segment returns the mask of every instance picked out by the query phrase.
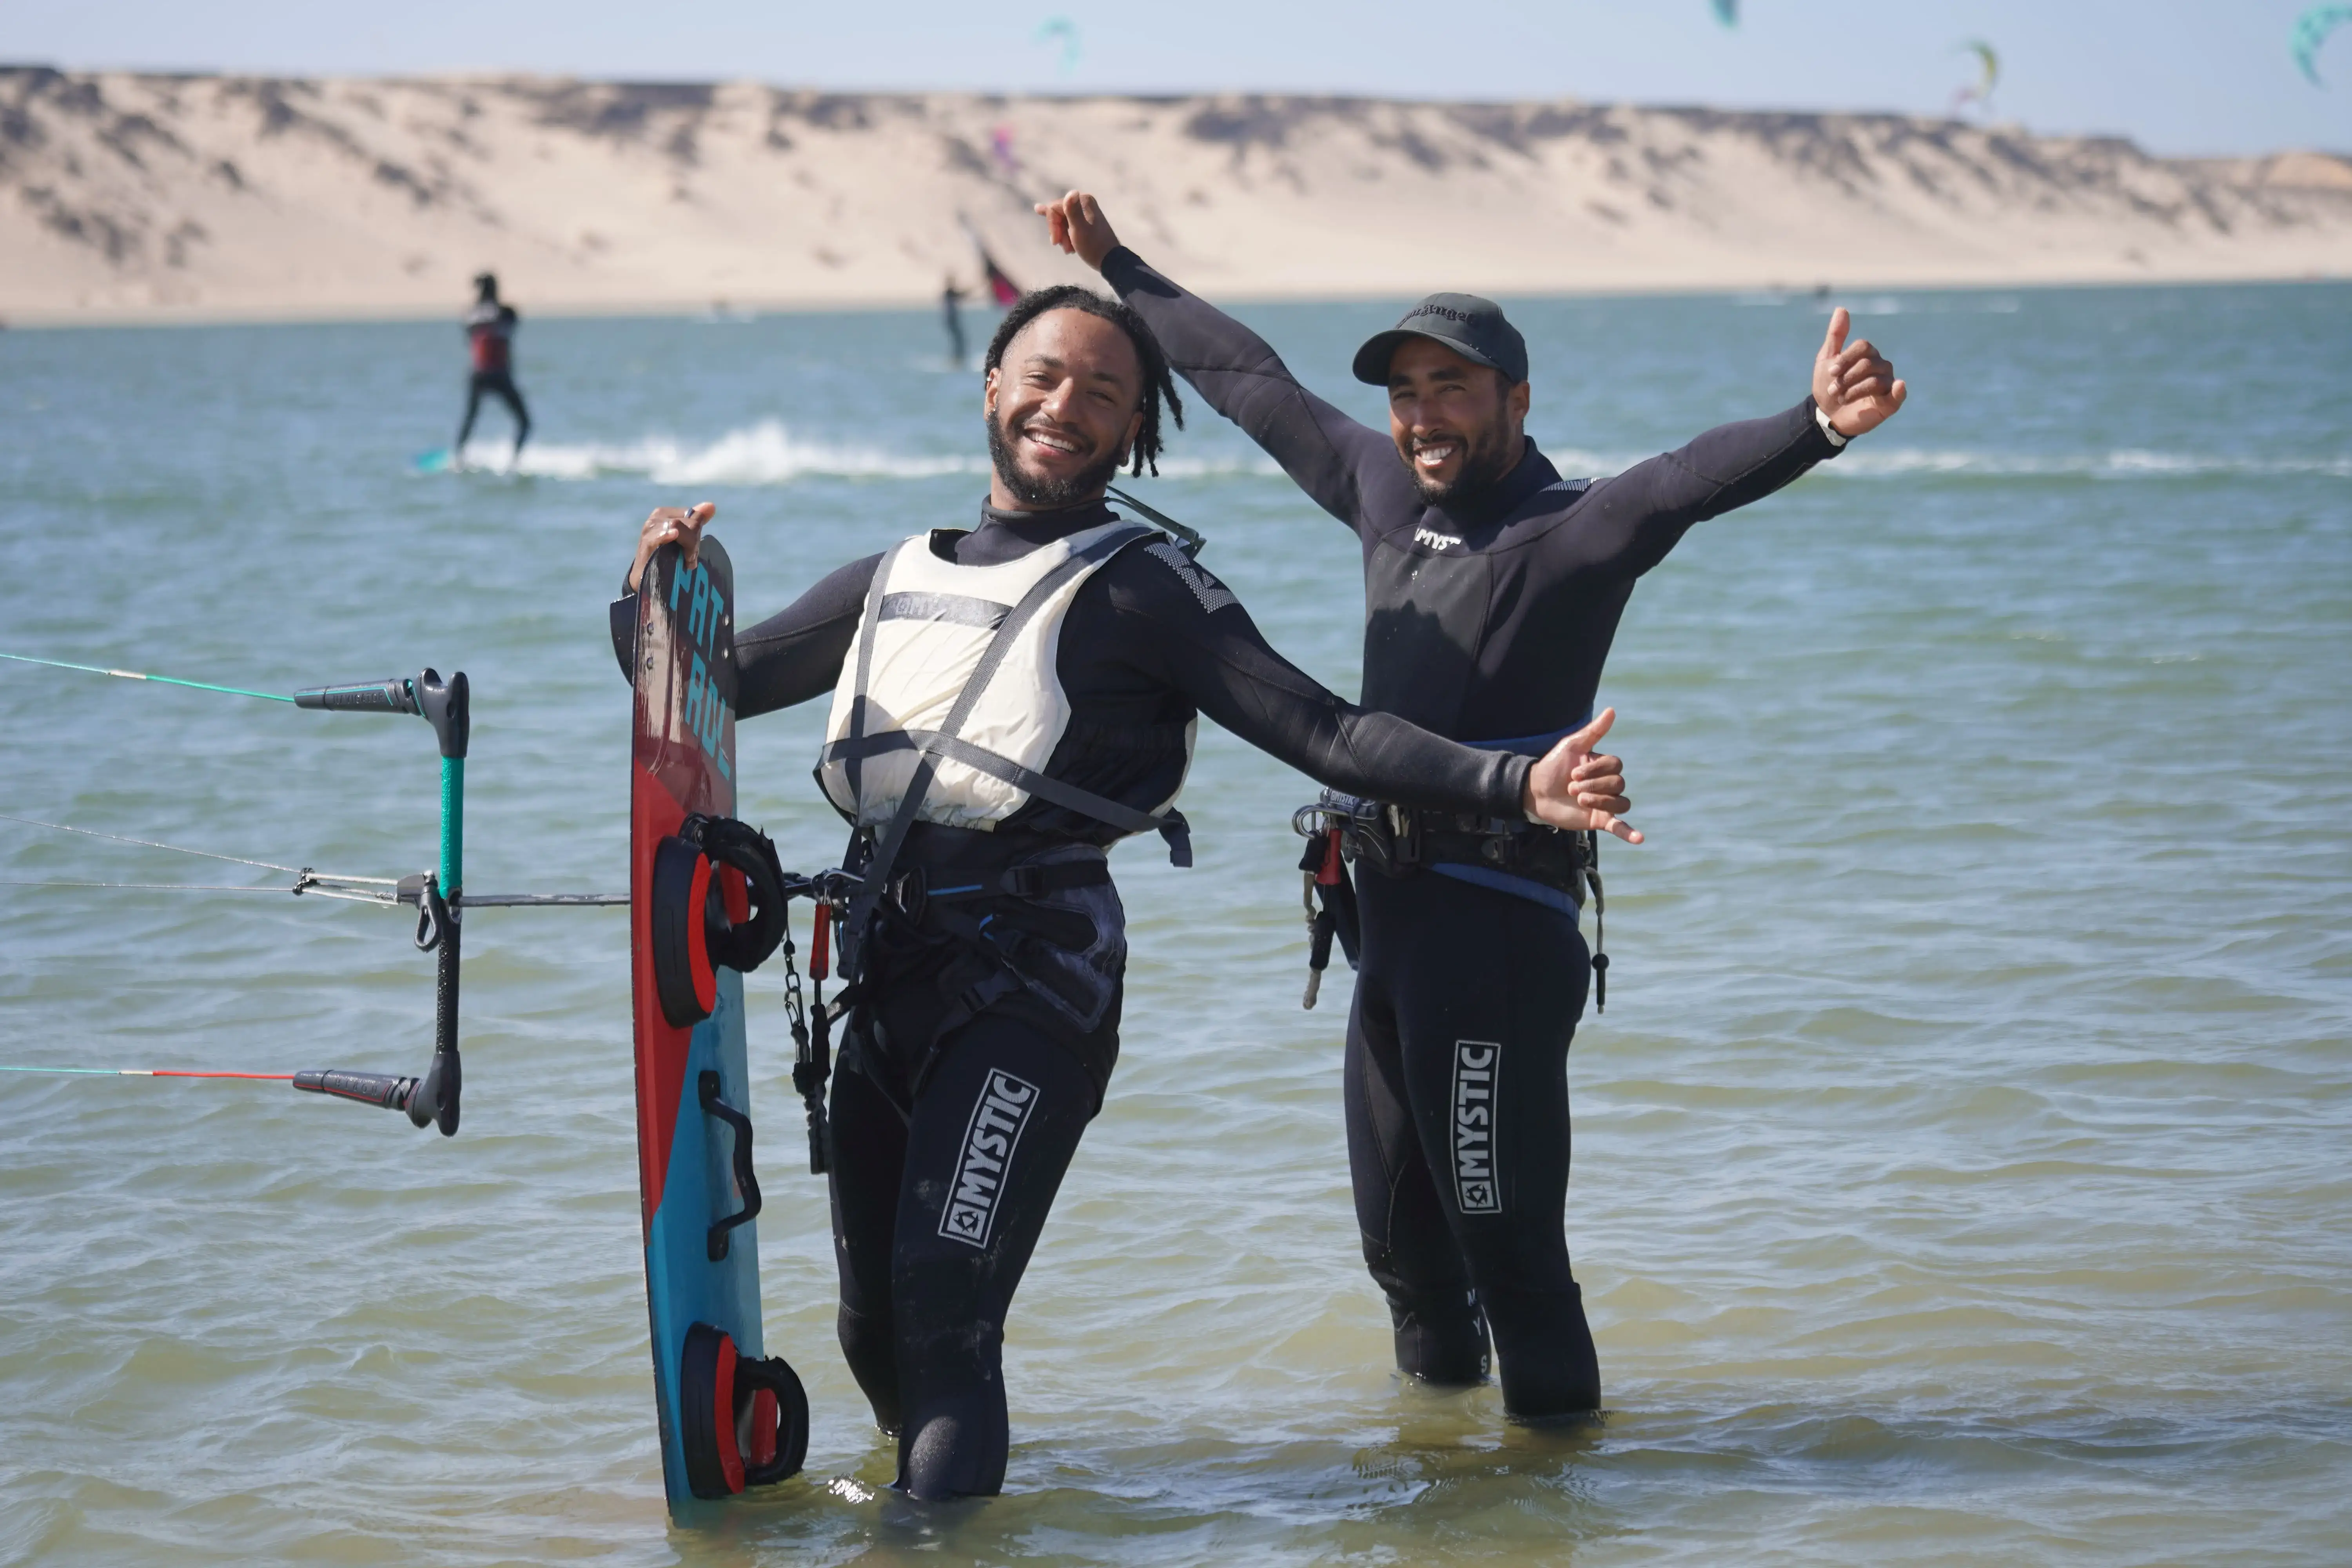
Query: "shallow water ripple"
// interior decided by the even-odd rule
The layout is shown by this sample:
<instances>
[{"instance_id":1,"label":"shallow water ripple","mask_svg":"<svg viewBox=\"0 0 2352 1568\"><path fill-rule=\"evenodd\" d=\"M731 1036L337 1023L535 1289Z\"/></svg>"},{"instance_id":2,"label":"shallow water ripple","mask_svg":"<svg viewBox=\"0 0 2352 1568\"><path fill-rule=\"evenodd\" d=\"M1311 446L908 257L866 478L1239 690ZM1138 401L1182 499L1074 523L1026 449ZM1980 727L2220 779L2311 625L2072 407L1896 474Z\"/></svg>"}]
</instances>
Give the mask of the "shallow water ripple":
<instances>
[{"instance_id":1,"label":"shallow water ripple","mask_svg":"<svg viewBox=\"0 0 2352 1568\"><path fill-rule=\"evenodd\" d=\"M270 1085L0 1075L0 1560L69 1563L2338 1563L2352 1555L2352 358L2334 351L2352 293L2336 287L1892 296L1863 317L1915 385L1903 421L1780 498L1700 528L1638 591L1606 682L1651 847L1610 851L1611 1010L1580 1032L1570 1239L1602 1348L1608 1419L1571 1432L1510 1426L1492 1389L1443 1394L1397 1384L1384 1311L1358 1261L1339 1113L1339 976L1307 1015L1288 813L1309 785L1210 731L1189 796L1201 866L1120 856L1134 952L1124 1058L1007 1328L1015 1448L1005 1498L941 1509L905 1503L835 1345L822 1188L790 1160L797 1128L773 973L751 986L770 1205L759 1226L770 1344L802 1370L817 1411L806 1477L677 1527L664 1513L645 1343L622 921L616 912L478 911L467 937L467 1121L453 1142ZM754 612L849 556L969 514L978 491L972 383L934 366L928 316L826 315L750 322L532 321L522 366L547 442L520 478L412 472L455 412L448 329L393 326L0 334L0 514L29 551L0 613L0 649L268 688L462 666L478 687L467 879L478 891L621 886L625 718L602 614L645 508L707 492ZM0 888L0 1036L11 1065L415 1068L429 1037L430 973L397 913L304 900ZM394 877L431 858L434 766L423 728L0 665L0 811L300 866ZM1796 395L1822 325L1809 300L1530 302L1538 439L1571 469L1606 469ZM1212 534L1209 559L1302 664L1351 691L1360 607L1354 544L1200 411L1151 499ZM745 808L800 866L829 863L841 835L806 783L818 715L803 710L745 726ZM268 882L278 875L0 823L0 878ZM1393 307L1333 304L1250 311L1316 385L1357 399L1345 356Z\"/></svg>"}]
</instances>

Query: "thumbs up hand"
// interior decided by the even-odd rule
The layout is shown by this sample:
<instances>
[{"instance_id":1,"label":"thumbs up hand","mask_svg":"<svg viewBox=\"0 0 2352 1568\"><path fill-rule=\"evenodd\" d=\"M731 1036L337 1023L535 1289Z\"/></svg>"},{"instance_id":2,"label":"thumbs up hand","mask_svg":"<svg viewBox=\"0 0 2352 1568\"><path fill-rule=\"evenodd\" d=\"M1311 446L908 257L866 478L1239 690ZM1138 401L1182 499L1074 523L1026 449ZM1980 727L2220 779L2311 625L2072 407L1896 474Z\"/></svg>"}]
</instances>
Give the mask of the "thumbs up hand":
<instances>
[{"instance_id":1,"label":"thumbs up hand","mask_svg":"<svg viewBox=\"0 0 2352 1568\"><path fill-rule=\"evenodd\" d=\"M1899 410L1907 397L1906 383L1895 378L1891 362L1881 356L1867 339L1849 345L1844 342L1852 322L1848 310L1842 307L1833 310L1825 338L1816 358L1812 374L1812 397L1839 434L1851 438L1874 429Z\"/></svg>"}]
</instances>

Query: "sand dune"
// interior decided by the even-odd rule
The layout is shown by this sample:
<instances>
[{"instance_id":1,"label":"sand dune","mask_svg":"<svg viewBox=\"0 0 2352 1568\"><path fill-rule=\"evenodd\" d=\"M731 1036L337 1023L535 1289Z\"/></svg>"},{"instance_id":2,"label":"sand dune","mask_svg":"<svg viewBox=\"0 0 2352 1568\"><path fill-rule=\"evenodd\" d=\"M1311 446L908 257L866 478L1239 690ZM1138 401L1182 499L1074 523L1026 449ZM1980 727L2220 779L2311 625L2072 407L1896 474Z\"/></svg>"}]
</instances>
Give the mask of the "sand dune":
<instances>
[{"instance_id":1,"label":"sand dune","mask_svg":"<svg viewBox=\"0 0 2352 1568\"><path fill-rule=\"evenodd\" d=\"M1076 184L1102 192L1130 242L1200 287L1227 296L1402 294L1448 286L1503 293L2352 276L2352 161L2314 153L2250 160L2158 160L2127 142L1895 115L1777 113L1559 103L1469 104L1275 97L1003 99L955 94L824 94L743 83L633 85L544 79L301 79L76 73L0 68L0 312L13 321L215 317L381 316L450 310L476 268L494 266L534 311L918 302L973 264L961 214L1024 283L1080 275L1045 248L1027 204Z\"/></svg>"}]
</instances>

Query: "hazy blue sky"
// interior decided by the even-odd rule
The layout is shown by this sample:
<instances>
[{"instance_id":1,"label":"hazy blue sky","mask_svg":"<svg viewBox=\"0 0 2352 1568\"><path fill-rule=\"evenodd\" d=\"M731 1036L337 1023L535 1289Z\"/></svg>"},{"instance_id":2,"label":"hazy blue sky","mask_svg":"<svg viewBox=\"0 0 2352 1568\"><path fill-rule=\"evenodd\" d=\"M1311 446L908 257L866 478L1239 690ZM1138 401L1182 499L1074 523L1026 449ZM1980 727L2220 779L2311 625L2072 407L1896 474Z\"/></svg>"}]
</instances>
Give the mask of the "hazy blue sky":
<instances>
[{"instance_id":1,"label":"hazy blue sky","mask_svg":"<svg viewBox=\"0 0 2352 1568\"><path fill-rule=\"evenodd\" d=\"M73 66L324 73L521 70L638 79L750 78L790 85L1027 91L1259 89L1463 98L1556 98L1772 107L1945 110L1971 69L1956 47L1971 37L1991 41L2004 59L1994 114L2044 131L2122 132L2165 153L2251 152L2305 145L2352 152L2352 25L2332 41L2319 62L2329 89L2313 89L2292 67L2287 39L2305 0L1741 0L1738 27L1720 28L1706 0L1555 0L1549 4L1381 0L876 0L860 5L707 0L607 4L595 0L417 0L359 5L315 0L0 0L0 58ZM1054 15L1072 18L1084 38L1075 70L1034 30Z\"/></svg>"}]
</instances>

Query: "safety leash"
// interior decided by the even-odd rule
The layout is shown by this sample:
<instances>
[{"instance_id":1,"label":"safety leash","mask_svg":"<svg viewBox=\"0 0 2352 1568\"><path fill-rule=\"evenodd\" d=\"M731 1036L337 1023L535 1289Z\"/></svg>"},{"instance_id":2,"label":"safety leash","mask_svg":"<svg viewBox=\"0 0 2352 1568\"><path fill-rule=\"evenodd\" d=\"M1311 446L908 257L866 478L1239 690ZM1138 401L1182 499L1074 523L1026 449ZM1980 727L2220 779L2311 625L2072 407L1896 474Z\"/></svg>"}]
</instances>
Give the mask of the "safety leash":
<instances>
[{"instance_id":1,"label":"safety leash","mask_svg":"<svg viewBox=\"0 0 2352 1568\"><path fill-rule=\"evenodd\" d=\"M1605 950L1605 890L1598 868L1598 840L1601 834L1596 831L1586 834L1589 843L1584 875L1592 897L1596 922L1591 961L1593 974L1596 1015L1605 1012L1607 977L1610 961Z\"/></svg>"}]
</instances>

